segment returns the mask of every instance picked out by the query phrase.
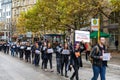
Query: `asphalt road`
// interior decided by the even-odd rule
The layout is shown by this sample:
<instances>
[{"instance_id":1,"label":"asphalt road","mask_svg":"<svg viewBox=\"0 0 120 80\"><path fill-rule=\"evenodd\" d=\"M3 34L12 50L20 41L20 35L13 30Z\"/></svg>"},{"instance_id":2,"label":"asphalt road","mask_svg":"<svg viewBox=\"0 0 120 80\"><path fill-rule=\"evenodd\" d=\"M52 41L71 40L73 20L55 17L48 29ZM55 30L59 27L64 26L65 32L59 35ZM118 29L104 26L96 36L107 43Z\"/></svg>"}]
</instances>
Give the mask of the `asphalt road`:
<instances>
[{"instance_id":1,"label":"asphalt road","mask_svg":"<svg viewBox=\"0 0 120 80\"><path fill-rule=\"evenodd\" d=\"M40 67L36 67L33 65L29 63L27 63L23 60L18 59L20 58L10 56L10 55L5 54L1 52L0 53L0 80L69 80L69 78L66 78L62 76L58 75L57 75L56 71L56 67L55 58L53 58L53 64L54 72L44 72ZM84 64L84 67L82 68L80 68L79 72L79 76L80 80L91 80L92 74L92 72L91 65ZM120 80L120 71L118 70L111 69L107 68L106 80ZM70 77L73 71L72 72L68 72L68 74Z\"/></svg>"}]
</instances>

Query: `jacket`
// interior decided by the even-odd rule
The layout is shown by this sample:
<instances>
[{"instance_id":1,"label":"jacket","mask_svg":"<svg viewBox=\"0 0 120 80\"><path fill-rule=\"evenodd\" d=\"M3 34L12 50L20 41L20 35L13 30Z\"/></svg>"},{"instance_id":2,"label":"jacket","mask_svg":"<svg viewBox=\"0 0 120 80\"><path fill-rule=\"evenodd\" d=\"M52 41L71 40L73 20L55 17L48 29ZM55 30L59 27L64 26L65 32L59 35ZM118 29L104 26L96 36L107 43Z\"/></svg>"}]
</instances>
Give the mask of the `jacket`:
<instances>
[{"instance_id":1,"label":"jacket","mask_svg":"<svg viewBox=\"0 0 120 80\"><path fill-rule=\"evenodd\" d=\"M101 57L103 53L102 54L102 50L106 51L105 45L102 49L99 45L98 43L96 46L94 46L91 52L90 56L93 60L92 65L100 66L104 66L102 65L107 66L107 61L102 61L104 60L100 59L100 55Z\"/></svg>"}]
</instances>

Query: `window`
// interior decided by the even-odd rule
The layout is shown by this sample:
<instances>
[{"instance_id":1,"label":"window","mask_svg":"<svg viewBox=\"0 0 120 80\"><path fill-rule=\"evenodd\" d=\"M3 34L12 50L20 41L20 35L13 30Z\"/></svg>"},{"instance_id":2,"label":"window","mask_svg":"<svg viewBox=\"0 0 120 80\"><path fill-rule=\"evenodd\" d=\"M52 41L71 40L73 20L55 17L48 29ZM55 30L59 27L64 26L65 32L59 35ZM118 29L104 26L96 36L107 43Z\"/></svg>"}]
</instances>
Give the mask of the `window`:
<instances>
[{"instance_id":1,"label":"window","mask_svg":"<svg viewBox=\"0 0 120 80\"><path fill-rule=\"evenodd\" d=\"M14 10L14 15L16 15L16 10Z\"/></svg>"}]
</instances>

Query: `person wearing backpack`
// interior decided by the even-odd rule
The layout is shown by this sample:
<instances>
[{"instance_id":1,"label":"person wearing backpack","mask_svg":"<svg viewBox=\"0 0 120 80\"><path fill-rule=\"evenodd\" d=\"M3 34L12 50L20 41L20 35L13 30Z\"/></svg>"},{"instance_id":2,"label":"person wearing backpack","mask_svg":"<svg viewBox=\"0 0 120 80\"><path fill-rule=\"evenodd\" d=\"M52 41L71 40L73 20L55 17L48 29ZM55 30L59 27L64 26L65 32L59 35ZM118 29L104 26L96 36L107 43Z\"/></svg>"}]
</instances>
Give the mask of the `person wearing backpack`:
<instances>
[{"instance_id":1,"label":"person wearing backpack","mask_svg":"<svg viewBox=\"0 0 120 80\"><path fill-rule=\"evenodd\" d=\"M105 45L105 38L101 37L98 44L94 46L90 54L90 56L92 59L92 66L93 72L93 76L91 80L97 80L100 73L101 80L106 80L105 75L106 73L107 61L103 61L103 53L104 55L107 51Z\"/></svg>"}]
</instances>

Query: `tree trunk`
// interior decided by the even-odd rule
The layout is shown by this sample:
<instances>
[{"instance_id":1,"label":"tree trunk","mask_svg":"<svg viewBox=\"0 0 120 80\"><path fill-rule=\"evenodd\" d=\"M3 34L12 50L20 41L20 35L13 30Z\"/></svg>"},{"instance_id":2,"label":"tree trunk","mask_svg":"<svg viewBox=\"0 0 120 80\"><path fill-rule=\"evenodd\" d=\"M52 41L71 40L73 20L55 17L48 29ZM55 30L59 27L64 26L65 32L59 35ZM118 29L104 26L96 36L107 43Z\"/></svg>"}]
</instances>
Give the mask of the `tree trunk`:
<instances>
[{"instance_id":1,"label":"tree trunk","mask_svg":"<svg viewBox=\"0 0 120 80\"><path fill-rule=\"evenodd\" d=\"M119 20L118 31L118 35L119 33L118 38L118 51L120 51L120 22Z\"/></svg>"}]
</instances>

